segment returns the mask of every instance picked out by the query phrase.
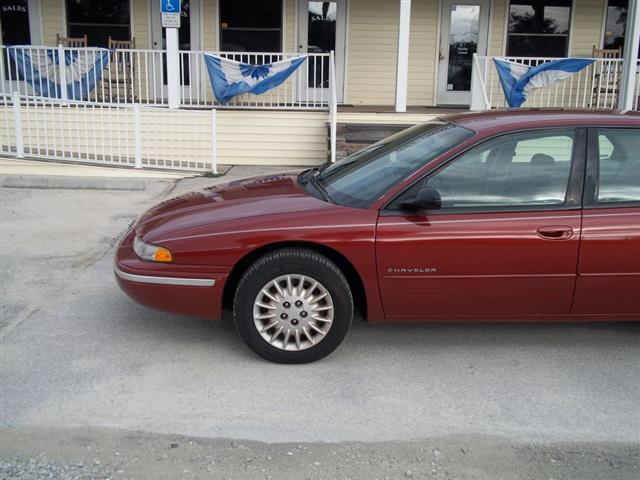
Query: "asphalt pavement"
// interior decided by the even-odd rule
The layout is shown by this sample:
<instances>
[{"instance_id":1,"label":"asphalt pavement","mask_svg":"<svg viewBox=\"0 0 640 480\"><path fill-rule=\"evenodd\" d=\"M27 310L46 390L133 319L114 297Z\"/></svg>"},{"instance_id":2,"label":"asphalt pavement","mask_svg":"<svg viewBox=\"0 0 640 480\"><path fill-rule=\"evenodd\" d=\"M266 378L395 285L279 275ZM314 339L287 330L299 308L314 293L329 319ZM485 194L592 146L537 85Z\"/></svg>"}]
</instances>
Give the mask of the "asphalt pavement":
<instances>
[{"instance_id":1,"label":"asphalt pavement","mask_svg":"<svg viewBox=\"0 0 640 480\"><path fill-rule=\"evenodd\" d=\"M263 171L233 168L226 177L146 180L143 190L2 188L0 195L1 342L0 359L0 478L136 478L513 478L640 479L640 323L421 325L373 325L358 321L342 346L325 360L309 365L273 365L255 356L242 344L228 321L213 322L156 312L136 304L119 291L112 273L113 246L129 224L151 204L188 189Z\"/></svg>"}]
</instances>

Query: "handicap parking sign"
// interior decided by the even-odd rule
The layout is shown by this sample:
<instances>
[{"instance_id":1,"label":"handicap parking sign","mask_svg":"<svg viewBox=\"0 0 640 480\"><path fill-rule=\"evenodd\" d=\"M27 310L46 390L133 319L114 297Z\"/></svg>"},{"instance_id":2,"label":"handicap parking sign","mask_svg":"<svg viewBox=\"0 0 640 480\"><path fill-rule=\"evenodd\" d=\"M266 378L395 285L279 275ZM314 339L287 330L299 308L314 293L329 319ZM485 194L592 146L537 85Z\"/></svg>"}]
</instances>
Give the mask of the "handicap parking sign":
<instances>
[{"instance_id":1,"label":"handicap parking sign","mask_svg":"<svg viewBox=\"0 0 640 480\"><path fill-rule=\"evenodd\" d=\"M181 8L180 1L181 0L160 0L161 4L161 13L180 13Z\"/></svg>"},{"instance_id":2,"label":"handicap parking sign","mask_svg":"<svg viewBox=\"0 0 640 480\"><path fill-rule=\"evenodd\" d=\"M180 28L180 15L181 9L180 0L160 0L161 4L161 8L162 26L165 28Z\"/></svg>"}]
</instances>

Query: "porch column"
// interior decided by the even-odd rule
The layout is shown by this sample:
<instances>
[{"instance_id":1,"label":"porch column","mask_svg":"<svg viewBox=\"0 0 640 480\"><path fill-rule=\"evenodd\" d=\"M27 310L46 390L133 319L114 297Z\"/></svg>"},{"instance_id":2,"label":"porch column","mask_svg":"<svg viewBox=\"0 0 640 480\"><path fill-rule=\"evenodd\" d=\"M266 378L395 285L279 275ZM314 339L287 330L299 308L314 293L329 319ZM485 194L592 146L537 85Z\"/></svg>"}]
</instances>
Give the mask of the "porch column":
<instances>
[{"instance_id":1,"label":"porch column","mask_svg":"<svg viewBox=\"0 0 640 480\"><path fill-rule=\"evenodd\" d=\"M411 0L400 0L400 10L398 40L397 63L395 112L406 112L408 73L409 49L410 25Z\"/></svg>"},{"instance_id":2,"label":"porch column","mask_svg":"<svg viewBox=\"0 0 640 480\"><path fill-rule=\"evenodd\" d=\"M635 103L635 86L637 66L638 50L638 46L640 35L640 2L636 0L630 0L628 7L627 22L625 36L623 68L620 91L619 108L626 110L632 110Z\"/></svg>"}]
</instances>

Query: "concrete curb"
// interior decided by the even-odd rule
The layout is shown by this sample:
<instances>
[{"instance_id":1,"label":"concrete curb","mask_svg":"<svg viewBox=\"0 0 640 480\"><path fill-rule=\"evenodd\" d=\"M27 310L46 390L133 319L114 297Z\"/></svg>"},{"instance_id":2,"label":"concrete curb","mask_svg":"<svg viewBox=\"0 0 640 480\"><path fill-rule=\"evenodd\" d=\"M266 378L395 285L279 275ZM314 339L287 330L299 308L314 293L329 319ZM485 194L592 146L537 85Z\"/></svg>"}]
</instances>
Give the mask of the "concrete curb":
<instances>
[{"instance_id":1,"label":"concrete curb","mask_svg":"<svg viewBox=\"0 0 640 480\"><path fill-rule=\"evenodd\" d=\"M0 176L0 186L6 188L62 189L108 190L138 191L164 189L168 186L176 183L180 178L148 178L106 177L72 176L44 175L24 175L6 174Z\"/></svg>"}]
</instances>

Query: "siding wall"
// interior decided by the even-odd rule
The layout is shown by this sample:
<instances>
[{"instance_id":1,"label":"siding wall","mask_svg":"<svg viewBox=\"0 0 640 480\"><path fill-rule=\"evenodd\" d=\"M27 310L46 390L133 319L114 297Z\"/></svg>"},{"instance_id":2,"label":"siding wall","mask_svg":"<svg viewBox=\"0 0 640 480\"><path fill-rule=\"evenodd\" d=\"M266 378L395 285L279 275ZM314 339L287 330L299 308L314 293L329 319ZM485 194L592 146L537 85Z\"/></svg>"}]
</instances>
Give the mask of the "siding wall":
<instances>
[{"instance_id":1,"label":"siding wall","mask_svg":"<svg viewBox=\"0 0 640 480\"><path fill-rule=\"evenodd\" d=\"M488 55L495 55L497 56L504 55L505 49L505 43L506 39L505 34L505 20L507 5L509 0L493 0L491 5L490 18L490 28L488 43Z\"/></svg>"},{"instance_id":2,"label":"siding wall","mask_svg":"<svg viewBox=\"0 0 640 480\"><path fill-rule=\"evenodd\" d=\"M204 51L213 51L217 50L217 30L216 26L218 21L217 18L217 0L201 0L201 25L202 47Z\"/></svg>"},{"instance_id":3,"label":"siding wall","mask_svg":"<svg viewBox=\"0 0 640 480\"><path fill-rule=\"evenodd\" d=\"M408 92L407 105L434 105L433 94L434 93L438 45L437 31L439 0L413 0L411 10L408 85ZM396 18L396 22L400 20Z\"/></svg>"},{"instance_id":4,"label":"siding wall","mask_svg":"<svg viewBox=\"0 0 640 480\"><path fill-rule=\"evenodd\" d=\"M56 34L65 35L66 33L66 26L63 16L62 7L63 5L62 0L41 0L41 15L43 34L43 43L46 45L54 46L56 42Z\"/></svg>"},{"instance_id":5,"label":"siding wall","mask_svg":"<svg viewBox=\"0 0 640 480\"><path fill-rule=\"evenodd\" d=\"M297 51L297 33L296 29L297 25L297 0L284 0L283 6L284 10L284 24L283 22L284 35L283 50L288 53L295 52Z\"/></svg>"},{"instance_id":6,"label":"siding wall","mask_svg":"<svg viewBox=\"0 0 640 480\"><path fill-rule=\"evenodd\" d=\"M224 111L218 110L218 154L219 162L224 164L241 165L267 164L274 165L317 165L327 160L327 130L326 123L328 119L326 112L298 112Z\"/></svg>"},{"instance_id":7,"label":"siding wall","mask_svg":"<svg viewBox=\"0 0 640 480\"><path fill-rule=\"evenodd\" d=\"M150 7L149 0L130 0L133 2L132 7L133 12L132 31L136 44L136 48L147 49L152 47L151 43L150 18Z\"/></svg>"},{"instance_id":8,"label":"siding wall","mask_svg":"<svg viewBox=\"0 0 640 480\"><path fill-rule=\"evenodd\" d=\"M218 110L217 115L217 160L219 164L240 165L319 165L327 160L327 112L283 112ZM21 106L23 140L26 151L36 155L39 147L42 154L49 150L49 155L75 156L79 161L95 155L120 163L132 164L134 159L133 110L125 108L99 108L95 109ZM211 161L211 113L203 110L174 110L141 108L142 154L146 164L162 166L161 162L177 162L186 160L208 166ZM15 151L13 106L0 105L0 152ZM205 168L195 164L192 168Z\"/></svg>"},{"instance_id":9,"label":"siding wall","mask_svg":"<svg viewBox=\"0 0 640 480\"><path fill-rule=\"evenodd\" d=\"M347 95L344 103L359 105L363 104L374 105L393 105L395 100L395 84L397 53L399 6L398 0L349 0L349 19L347 45Z\"/></svg>"},{"instance_id":10,"label":"siding wall","mask_svg":"<svg viewBox=\"0 0 640 480\"><path fill-rule=\"evenodd\" d=\"M603 19L606 9L606 0L574 0L574 12L573 29L571 33L570 48L569 55L574 56L591 56L593 45L601 46L601 35Z\"/></svg>"}]
</instances>

